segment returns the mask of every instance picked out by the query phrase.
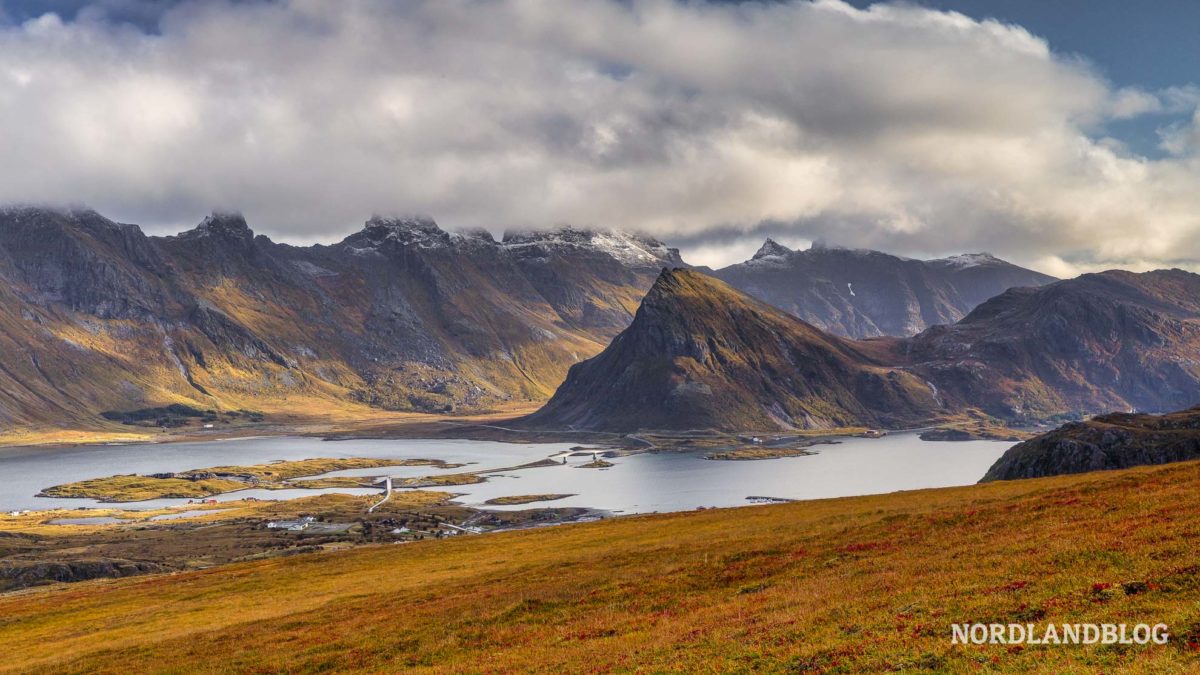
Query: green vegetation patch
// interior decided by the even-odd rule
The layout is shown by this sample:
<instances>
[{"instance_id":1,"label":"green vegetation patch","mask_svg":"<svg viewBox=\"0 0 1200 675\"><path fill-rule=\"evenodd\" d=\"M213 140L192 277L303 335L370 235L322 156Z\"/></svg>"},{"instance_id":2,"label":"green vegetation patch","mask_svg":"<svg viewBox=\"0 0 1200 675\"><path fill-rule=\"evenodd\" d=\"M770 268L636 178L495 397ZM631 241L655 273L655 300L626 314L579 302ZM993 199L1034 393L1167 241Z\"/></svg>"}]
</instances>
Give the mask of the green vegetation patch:
<instances>
[{"instance_id":1,"label":"green vegetation patch","mask_svg":"<svg viewBox=\"0 0 1200 675\"><path fill-rule=\"evenodd\" d=\"M172 404L167 406L151 407L128 411L106 411L101 413L102 418L134 426L176 428L186 426L194 421L204 422L231 421L243 419L252 422L261 422L265 418L261 412L248 410L227 411L221 412L210 409L201 409L184 404Z\"/></svg>"}]
</instances>

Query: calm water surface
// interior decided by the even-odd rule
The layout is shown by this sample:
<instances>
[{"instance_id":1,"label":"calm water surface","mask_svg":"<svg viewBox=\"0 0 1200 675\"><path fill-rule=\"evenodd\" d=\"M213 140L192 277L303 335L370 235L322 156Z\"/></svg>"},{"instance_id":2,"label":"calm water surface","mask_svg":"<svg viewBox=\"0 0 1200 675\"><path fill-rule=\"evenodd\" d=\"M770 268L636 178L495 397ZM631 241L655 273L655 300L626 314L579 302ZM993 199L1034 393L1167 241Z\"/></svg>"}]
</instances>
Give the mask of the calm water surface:
<instances>
[{"instance_id":1,"label":"calm water surface","mask_svg":"<svg viewBox=\"0 0 1200 675\"><path fill-rule=\"evenodd\" d=\"M608 459L615 466L604 469L579 468L591 457L569 457L566 465L492 473L486 483L449 488L463 495L458 502L477 506L494 497L549 493L572 493L578 496L552 502L553 506L582 506L626 513L665 512L707 506L746 506L748 496L806 499L884 493L902 490L972 484L1012 443L987 441L922 442L915 433L895 433L881 439L848 438L837 444L816 446L817 455L761 461L710 461L695 453L650 453ZM470 464L464 468L443 470L427 466L345 471L330 474L406 477L514 466L566 452L573 444L521 444L460 440L357 440L330 442L307 438L276 437L183 443L97 446L64 449L0 448L0 510L95 507L94 500L38 498L34 496L46 486L115 474L169 472L231 464L253 464L320 457L428 458ZM266 499L286 499L328 492L371 494L377 490L352 488L325 490L245 490L216 497L222 501L251 496ZM160 508L187 503L186 499L165 499L122 505L126 508ZM526 505L490 509L532 508Z\"/></svg>"}]
</instances>

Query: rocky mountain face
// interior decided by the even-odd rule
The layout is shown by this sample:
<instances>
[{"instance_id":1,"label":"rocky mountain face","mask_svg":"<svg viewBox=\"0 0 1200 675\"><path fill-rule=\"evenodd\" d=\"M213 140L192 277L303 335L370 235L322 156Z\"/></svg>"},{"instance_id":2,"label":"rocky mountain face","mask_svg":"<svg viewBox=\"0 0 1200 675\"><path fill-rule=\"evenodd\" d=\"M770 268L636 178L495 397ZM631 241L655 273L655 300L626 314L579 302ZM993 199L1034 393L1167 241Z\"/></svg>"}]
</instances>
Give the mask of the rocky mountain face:
<instances>
[{"instance_id":1,"label":"rocky mountain face","mask_svg":"<svg viewBox=\"0 0 1200 675\"><path fill-rule=\"evenodd\" d=\"M791 428L829 428L862 424L895 427L929 418L938 407L930 388L917 376L879 362L872 347L828 334L697 271L664 270L644 299L631 325L598 356L572 367L565 382L542 409L521 421L524 426L621 432L642 429L700 429L757 430Z\"/></svg>"},{"instance_id":2,"label":"rocky mountain face","mask_svg":"<svg viewBox=\"0 0 1200 675\"><path fill-rule=\"evenodd\" d=\"M913 337L845 340L697 272L684 270L677 252L652 239L620 233L567 229L543 233L507 233L499 242L486 232L449 233L427 219L372 218L362 229L336 244L295 248L254 234L239 214L214 214L186 233L156 238L87 210L8 208L0 215L0 426L80 426L97 422L100 413L180 403L207 409L310 413L371 406L396 410L441 411L555 397L528 424L556 428L611 429L713 427L731 429L819 428L845 425L902 426L977 409L1001 419L1027 421L1113 410L1174 411L1200 402L1200 277L1174 269L1143 274L1109 272L1041 286L1012 288L976 308L956 324L930 328ZM806 256L857 262L884 254L834 250L792 252L772 243L747 265ZM994 265L972 258L918 263L954 276ZM575 368L555 394L571 364L599 355ZM860 297L858 279L845 289Z\"/></svg>"},{"instance_id":3,"label":"rocky mountain face","mask_svg":"<svg viewBox=\"0 0 1200 675\"><path fill-rule=\"evenodd\" d=\"M1062 414L1085 414L1116 410L1161 411L1179 410L1200 401L1200 276L1180 270L1160 270L1141 274L1119 271L1091 274L1037 288L1014 288L988 301L955 325L934 327L896 346L912 371L936 384L941 400L950 408L978 407L999 418L1011 420L1042 420Z\"/></svg>"},{"instance_id":4,"label":"rocky mountain face","mask_svg":"<svg viewBox=\"0 0 1200 675\"><path fill-rule=\"evenodd\" d=\"M549 403L523 423L542 428L630 431L638 429L681 429L764 430L842 426L905 426L978 410L1006 421L1031 421L1117 409L1170 410L1200 403L1200 276L1175 269L1147 273L1105 272L1035 288L1014 288L980 306L956 325L933 327L912 338L878 338L854 341L834 336L696 272L677 270L661 275L630 326L602 354L574 368Z\"/></svg>"},{"instance_id":5,"label":"rocky mountain face","mask_svg":"<svg viewBox=\"0 0 1200 675\"><path fill-rule=\"evenodd\" d=\"M1048 476L1200 459L1200 408L1193 408L1185 411L1161 415L1115 413L1096 417L1087 421L1072 422L1010 448L989 470L981 482Z\"/></svg>"},{"instance_id":6,"label":"rocky mountain face","mask_svg":"<svg viewBox=\"0 0 1200 675\"><path fill-rule=\"evenodd\" d=\"M808 250L793 251L769 239L750 260L715 271L711 274L748 294L834 334L857 338L881 336L911 336L933 325L954 323L986 300L1012 287L1039 286L1056 280L1052 277L1016 266L984 253L925 261L904 258L875 251L847 249L816 244Z\"/></svg>"},{"instance_id":7,"label":"rocky mountain face","mask_svg":"<svg viewBox=\"0 0 1200 675\"><path fill-rule=\"evenodd\" d=\"M286 410L367 404L391 409L433 411L547 397L562 380L570 364L599 352L631 319L640 298L663 266L682 265L677 252L652 239L620 233L564 229L556 232L511 234L498 243L486 232L448 233L429 220L372 218L362 230L331 246L293 247L254 234L239 214L213 214L193 230L171 237L147 237L135 225L117 224L91 211L9 207L0 216L0 423L74 425L95 419L98 412L180 402L215 408Z\"/></svg>"}]
</instances>

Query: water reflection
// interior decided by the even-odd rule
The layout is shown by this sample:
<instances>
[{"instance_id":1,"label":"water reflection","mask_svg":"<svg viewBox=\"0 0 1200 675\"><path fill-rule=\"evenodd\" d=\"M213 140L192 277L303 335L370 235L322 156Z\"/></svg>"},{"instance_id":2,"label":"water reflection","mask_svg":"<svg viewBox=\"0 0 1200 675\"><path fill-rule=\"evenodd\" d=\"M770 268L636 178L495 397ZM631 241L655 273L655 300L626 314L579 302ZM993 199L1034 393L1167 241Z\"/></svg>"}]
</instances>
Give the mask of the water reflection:
<instances>
[{"instance_id":1,"label":"water reflection","mask_svg":"<svg viewBox=\"0 0 1200 675\"><path fill-rule=\"evenodd\" d=\"M556 493L577 495L553 502L553 506L581 506L627 513L686 510L702 506L739 506L752 495L803 500L975 483L1011 443L1001 442L924 442L913 433L897 433L881 439L845 439L838 444L817 446L817 455L761 461L710 461L698 453L650 453L608 459L614 466L603 469L581 468L591 456L567 457L567 464L492 473L486 483L445 488L461 495L460 503L477 506L494 497ZM414 477L456 471L473 471L518 465L565 453L572 444L510 444L487 441L445 440L366 440L327 442L306 438L273 438L228 441L95 447L52 450L24 449L0 451L0 510L100 507L94 500L35 498L36 493L49 485L122 473L153 473L234 464L253 464L319 457L374 457L394 459L435 459L471 465L456 469L416 466L345 470L326 475ZM376 494L372 488L332 488L319 490L294 489L282 490L248 489L214 497L221 502L245 498L286 499L325 493ZM159 499L121 506L128 508L153 509L187 504L187 499ZM532 508L528 506L486 506L498 509Z\"/></svg>"}]
</instances>

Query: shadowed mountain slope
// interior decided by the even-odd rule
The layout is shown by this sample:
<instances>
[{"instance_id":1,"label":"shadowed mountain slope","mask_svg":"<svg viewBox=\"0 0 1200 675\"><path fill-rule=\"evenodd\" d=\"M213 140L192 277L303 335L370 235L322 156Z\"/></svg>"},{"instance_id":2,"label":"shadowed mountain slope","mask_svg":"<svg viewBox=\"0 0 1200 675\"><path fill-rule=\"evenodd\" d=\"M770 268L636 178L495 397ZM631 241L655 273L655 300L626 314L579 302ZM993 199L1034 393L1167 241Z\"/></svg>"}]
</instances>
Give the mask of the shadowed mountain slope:
<instances>
[{"instance_id":1,"label":"shadowed mountain slope","mask_svg":"<svg viewBox=\"0 0 1200 675\"><path fill-rule=\"evenodd\" d=\"M875 251L830 247L818 244L807 250L794 251L768 239L751 260L715 271L711 274L748 294L834 334L857 338L881 336L910 336L934 325L953 323L986 300L1012 287L1039 286L1056 280L1052 277L1013 265L988 254L970 254L928 261L909 259Z\"/></svg>"},{"instance_id":2,"label":"shadowed mountain slope","mask_svg":"<svg viewBox=\"0 0 1200 675\"><path fill-rule=\"evenodd\" d=\"M676 270L661 274L629 327L601 355L575 367L547 405L521 423L539 428L632 431L639 429L685 429L758 430L866 425L900 427L979 410L1004 420L1025 422L1118 409L1170 410L1200 403L1200 276L1174 269L1141 274L1113 271L1037 287L1012 289L979 307L956 325L934 327L914 337L855 341L833 336L695 271Z\"/></svg>"},{"instance_id":3,"label":"shadowed mountain slope","mask_svg":"<svg viewBox=\"0 0 1200 675\"><path fill-rule=\"evenodd\" d=\"M632 324L600 355L572 368L562 386L546 406L521 422L530 426L612 431L643 429L772 429L789 427L826 428L857 425L898 426L928 418L937 406L928 386L912 374L880 364L858 344L821 331L697 271L665 269L643 301Z\"/></svg>"},{"instance_id":4,"label":"shadowed mountain slope","mask_svg":"<svg viewBox=\"0 0 1200 675\"><path fill-rule=\"evenodd\" d=\"M1113 270L1035 288L1015 288L985 303L955 325L934 327L904 343L904 354L914 371L937 384L941 397L951 407L977 406L1003 419L1038 421L1061 414L1084 414L1116 410L1173 411L1200 403L1200 276L1180 270L1161 270L1139 274Z\"/></svg>"},{"instance_id":5,"label":"shadowed mountain slope","mask_svg":"<svg viewBox=\"0 0 1200 675\"><path fill-rule=\"evenodd\" d=\"M239 214L213 214L193 230L172 237L147 237L135 225L117 224L91 211L17 207L0 210L0 421L9 425L77 426L96 419L97 412L181 402L208 408L290 410L366 404L396 410L439 411L548 397L572 363L596 353L630 321L639 299L663 266L682 265L677 252L652 239L621 233L569 229L514 235L499 243L486 233L447 233L427 219L372 218L363 229L332 246L293 247L254 234Z\"/></svg>"}]
</instances>

